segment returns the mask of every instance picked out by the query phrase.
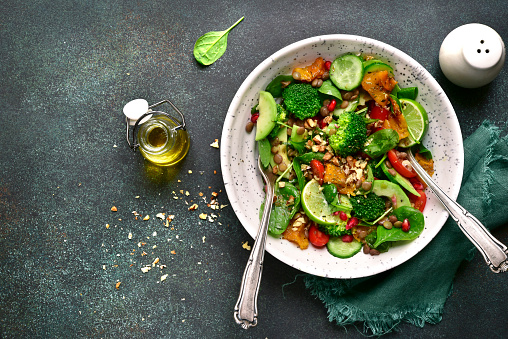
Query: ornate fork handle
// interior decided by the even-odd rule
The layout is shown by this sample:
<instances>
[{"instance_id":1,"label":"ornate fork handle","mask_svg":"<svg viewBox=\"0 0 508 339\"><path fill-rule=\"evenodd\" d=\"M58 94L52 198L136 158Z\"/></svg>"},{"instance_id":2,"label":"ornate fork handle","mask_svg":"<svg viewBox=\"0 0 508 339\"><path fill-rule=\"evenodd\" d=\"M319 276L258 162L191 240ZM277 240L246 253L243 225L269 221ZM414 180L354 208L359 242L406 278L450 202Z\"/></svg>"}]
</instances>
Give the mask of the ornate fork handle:
<instances>
[{"instance_id":1,"label":"ornate fork handle","mask_svg":"<svg viewBox=\"0 0 508 339\"><path fill-rule=\"evenodd\" d=\"M259 290L262 272L266 241L268 227L274 193L274 185L262 170L260 162L258 165L267 185L266 200L260 226L249 258L243 275L239 297L235 306L234 313L234 318L236 322L246 329L257 325L257 298Z\"/></svg>"},{"instance_id":2,"label":"ornate fork handle","mask_svg":"<svg viewBox=\"0 0 508 339\"><path fill-rule=\"evenodd\" d=\"M418 163L410 150L408 153L410 162L417 173L431 189L447 210L452 218L458 225L463 232L481 253L491 270L496 273L508 271L508 251L507 247L494 237L491 234L480 221L459 204L447 196Z\"/></svg>"}]
</instances>

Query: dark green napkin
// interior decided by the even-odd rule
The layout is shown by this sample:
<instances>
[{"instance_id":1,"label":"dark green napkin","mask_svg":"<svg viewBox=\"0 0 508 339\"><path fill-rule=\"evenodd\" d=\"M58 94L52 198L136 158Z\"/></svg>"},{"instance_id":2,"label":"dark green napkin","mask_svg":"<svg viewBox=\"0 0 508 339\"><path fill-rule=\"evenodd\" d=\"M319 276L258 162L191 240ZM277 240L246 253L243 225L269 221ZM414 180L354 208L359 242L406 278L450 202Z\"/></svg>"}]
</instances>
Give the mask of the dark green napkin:
<instances>
[{"instance_id":1,"label":"dark green napkin","mask_svg":"<svg viewBox=\"0 0 508 339\"><path fill-rule=\"evenodd\" d=\"M329 319L340 325L354 324L362 326L365 334L381 335L395 330L400 323L405 322L421 327L427 322L433 324L441 321L445 302L451 291L454 276L461 262L472 257L477 250L450 217L439 233L421 252L405 263L395 268L372 277L346 280L323 278L309 275L304 278L305 285L311 293L323 301L328 310ZM457 201L491 230L508 222L508 215L505 207L508 200L508 136L500 137L500 130L488 122L484 122L464 143L465 160L462 186Z\"/></svg>"}]
</instances>

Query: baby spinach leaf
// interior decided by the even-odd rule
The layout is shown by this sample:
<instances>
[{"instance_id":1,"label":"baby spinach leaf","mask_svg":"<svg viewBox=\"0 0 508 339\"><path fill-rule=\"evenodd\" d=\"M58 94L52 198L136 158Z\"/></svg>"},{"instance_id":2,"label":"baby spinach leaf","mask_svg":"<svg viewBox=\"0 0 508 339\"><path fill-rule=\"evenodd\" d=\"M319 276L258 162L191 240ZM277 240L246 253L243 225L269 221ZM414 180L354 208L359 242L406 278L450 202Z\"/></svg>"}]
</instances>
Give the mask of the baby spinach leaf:
<instances>
[{"instance_id":1,"label":"baby spinach leaf","mask_svg":"<svg viewBox=\"0 0 508 339\"><path fill-rule=\"evenodd\" d=\"M259 156L261 157L261 162L266 169L270 163L270 159L272 155L271 152L271 145L268 139L264 137L264 139L258 141Z\"/></svg>"},{"instance_id":2,"label":"baby spinach leaf","mask_svg":"<svg viewBox=\"0 0 508 339\"><path fill-rule=\"evenodd\" d=\"M411 149L414 154L419 153L423 156L428 160L433 159L431 151L422 145L424 144L419 143L419 144L414 145Z\"/></svg>"},{"instance_id":3,"label":"baby spinach leaf","mask_svg":"<svg viewBox=\"0 0 508 339\"><path fill-rule=\"evenodd\" d=\"M381 244L385 242L392 241L413 240L417 238L422 232L424 228L424 218L423 213L416 209L412 207L407 206L403 206L394 210L394 213L398 220L403 220L407 218L410 224L410 230L407 232L403 232L401 228L393 228L389 230L381 226L377 226L377 238L374 247L377 248Z\"/></svg>"},{"instance_id":4,"label":"baby spinach leaf","mask_svg":"<svg viewBox=\"0 0 508 339\"><path fill-rule=\"evenodd\" d=\"M226 30L222 31L213 31L206 33L197 39L196 44L195 42L193 53L196 60L201 64L206 66L211 64L218 60L222 56L226 50L227 44L227 38L230 31L232 29L245 18L243 17Z\"/></svg>"},{"instance_id":5,"label":"baby spinach leaf","mask_svg":"<svg viewBox=\"0 0 508 339\"><path fill-rule=\"evenodd\" d=\"M364 152L372 158L376 158L382 155L391 149L395 148L399 141L399 137L397 132L391 129L381 129L368 137L364 147Z\"/></svg>"},{"instance_id":6,"label":"baby spinach leaf","mask_svg":"<svg viewBox=\"0 0 508 339\"><path fill-rule=\"evenodd\" d=\"M277 98L282 96L283 87L282 83L293 82L294 78L290 75L279 75L271 81L268 85L265 90L271 93L274 98Z\"/></svg>"},{"instance_id":7,"label":"baby spinach leaf","mask_svg":"<svg viewBox=\"0 0 508 339\"><path fill-rule=\"evenodd\" d=\"M323 82L323 83L319 88L318 90L320 93L332 96L342 101L341 93L340 92L338 88L333 84L331 80L327 80Z\"/></svg>"},{"instance_id":8,"label":"baby spinach leaf","mask_svg":"<svg viewBox=\"0 0 508 339\"><path fill-rule=\"evenodd\" d=\"M272 211L270 216L268 229L271 234L278 235L284 232L289 224L289 223L300 207L300 192L294 185L286 181L284 187L275 186L275 191L276 201L272 207Z\"/></svg>"}]
</instances>

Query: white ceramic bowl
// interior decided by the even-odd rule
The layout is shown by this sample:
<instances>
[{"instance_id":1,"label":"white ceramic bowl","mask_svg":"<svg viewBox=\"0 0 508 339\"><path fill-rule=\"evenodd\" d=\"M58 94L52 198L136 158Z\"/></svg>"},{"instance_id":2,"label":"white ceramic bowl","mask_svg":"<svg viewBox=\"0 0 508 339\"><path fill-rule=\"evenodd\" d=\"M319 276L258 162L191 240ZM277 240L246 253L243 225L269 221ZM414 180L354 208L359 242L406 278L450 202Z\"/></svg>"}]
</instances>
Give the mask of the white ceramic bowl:
<instances>
[{"instance_id":1,"label":"white ceramic bowl","mask_svg":"<svg viewBox=\"0 0 508 339\"><path fill-rule=\"evenodd\" d=\"M463 168L463 147L460 127L452 106L444 92L433 77L417 62L393 46L365 37L347 35L326 35L309 38L292 44L271 55L253 70L240 87L230 105L223 128L221 144L221 167L226 191L232 207L242 225L254 239L259 226L259 207L264 199L263 182L257 170L257 146L254 139L255 133L245 133L245 126L250 116L251 108L257 103L260 90L264 90L271 80L280 74L291 74L293 67L309 65L319 56L329 61L346 52L359 52L373 54L390 64L401 87L418 86L419 92L417 99L428 112L430 125L422 144L432 151L435 163L435 171L434 180L451 198L456 199L460 188ZM266 249L269 253L283 262L297 269L314 275L332 278L355 278L373 275L390 269L408 260L425 247L439 231L448 217L447 212L430 191L425 212L425 228L421 236L413 241L402 243L390 248L389 252L376 256L365 255L360 253L348 259L338 259L329 254L325 248L315 248L311 244L307 250L300 250L294 243L268 235Z\"/></svg>"}]
</instances>

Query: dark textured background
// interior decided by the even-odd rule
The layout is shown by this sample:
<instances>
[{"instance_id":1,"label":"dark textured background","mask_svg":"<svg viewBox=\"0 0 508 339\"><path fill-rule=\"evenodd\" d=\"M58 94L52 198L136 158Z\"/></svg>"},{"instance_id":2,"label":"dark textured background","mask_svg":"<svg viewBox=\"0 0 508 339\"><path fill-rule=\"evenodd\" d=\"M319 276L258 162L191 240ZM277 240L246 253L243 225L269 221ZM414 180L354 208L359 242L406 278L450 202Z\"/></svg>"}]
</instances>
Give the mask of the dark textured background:
<instances>
[{"instance_id":1,"label":"dark textured background","mask_svg":"<svg viewBox=\"0 0 508 339\"><path fill-rule=\"evenodd\" d=\"M267 254L259 299L259 326L245 332L234 323L232 314L248 252L241 248L244 241L252 242L229 206L220 211L214 223L199 220L198 213L211 213L202 200L217 191L220 204L228 204L220 172L219 150L209 146L215 138L220 139L223 121L233 95L250 72L270 54L291 43L312 36L335 33L355 34L381 40L411 55L439 81L455 108L465 138L486 118L503 127L506 121L508 81L507 66L495 81L481 89L465 90L450 83L441 73L437 59L441 42L451 30L466 23L479 22L491 26L508 42L508 8L505 1L477 1L469 0L384 2L358 1L184 1L125 1L3 0L0 9L0 338L39 338L106 337L237 338L362 337L353 327L343 329L328 321L324 305L307 293L297 272ZM401 327L403 337L502 337L506 335L508 276L492 274L478 254L473 261L461 265L441 323L418 328L406 324ZM186 115L192 142L188 158L176 169L163 169L148 165L139 154L132 153L127 146L121 107L133 98L146 98L151 104L169 97ZM230 34L226 54L209 68L196 64L192 52L195 40L205 32L225 29L242 16L246 17ZM171 228L165 228L155 216L160 211L176 215ZM139 269L158 257L166 267L143 274ZM508 225L493 234L508 244ZM148 221L135 220L132 210L151 217ZM199 203L199 211L189 212L186 203ZM167 280L160 282L161 275L168 274ZM109 211L114 204L119 212ZM147 244L138 249L139 241Z\"/></svg>"}]
</instances>

